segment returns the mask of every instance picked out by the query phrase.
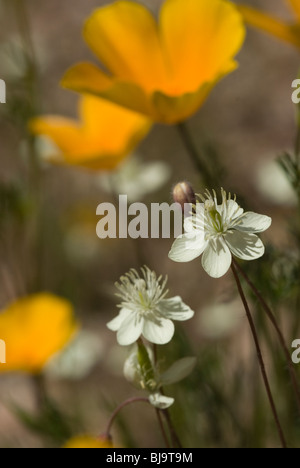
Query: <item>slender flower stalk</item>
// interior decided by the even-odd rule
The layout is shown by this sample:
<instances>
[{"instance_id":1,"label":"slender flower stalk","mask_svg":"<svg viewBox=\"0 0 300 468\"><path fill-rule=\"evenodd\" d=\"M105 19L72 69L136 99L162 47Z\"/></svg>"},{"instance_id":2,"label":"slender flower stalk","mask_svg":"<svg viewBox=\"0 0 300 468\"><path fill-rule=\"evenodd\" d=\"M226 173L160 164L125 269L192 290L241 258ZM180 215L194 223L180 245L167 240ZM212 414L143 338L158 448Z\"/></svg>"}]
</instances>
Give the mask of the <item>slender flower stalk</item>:
<instances>
[{"instance_id":1,"label":"slender flower stalk","mask_svg":"<svg viewBox=\"0 0 300 468\"><path fill-rule=\"evenodd\" d=\"M174 398L166 396L163 387L169 385L176 383L186 378L193 370L196 364L196 358L192 357L187 357L175 362L169 369L164 372L161 371L158 359L157 346L155 345L150 348L149 345L146 346L140 337L136 344L132 347L124 366L124 375L126 379L137 388L148 392L151 405L155 407L158 420L167 448L170 445L165 431L165 427L162 420L162 416L164 417L169 430L169 433L173 448L181 448L182 446L168 410L171 405L175 402Z\"/></svg>"},{"instance_id":2,"label":"slender flower stalk","mask_svg":"<svg viewBox=\"0 0 300 468\"><path fill-rule=\"evenodd\" d=\"M181 442L173 424L170 414L167 408L166 410L162 410L162 412L165 418L168 425L172 440L174 447L175 448L179 448L179 449L183 448Z\"/></svg>"},{"instance_id":3,"label":"slender flower stalk","mask_svg":"<svg viewBox=\"0 0 300 468\"><path fill-rule=\"evenodd\" d=\"M159 424L166 448L170 449L171 447L165 430L163 422L161 415L162 414L162 410L156 409L156 413L158 421Z\"/></svg>"},{"instance_id":4,"label":"slender flower stalk","mask_svg":"<svg viewBox=\"0 0 300 468\"><path fill-rule=\"evenodd\" d=\"M117 417L122 410L128 406L137 403L148 403L149 405L149 399L147 398L136 398L136 397L127 400L118 406L111 416L111 417L108 423L107 428L105 432L105 436L108 440L112 440L111 431L114 423Z\"/></svg>"},{"instance_id":5,"label":"slender flower stalk","mask_svg":"<svg viewBox=\"0 0 300 468\"><path fill-rule=\"evenodd\" d=\"M19 33L19 37L23 47L23 59L26 66L24 70L23 82L26 102L28 104L26 115L21 119L22 125L21 130L22 138L24 138L27 157L26 161L27 183L28 194L30 194L32 206L34 207L32 221L35 231L32 248L34 257L32 260L34 267L33 285L29 284L28 287L31 291L38 291L43 289L43 264L45 245L42 190L44 189L44 182L43 173L36 144L36 136L31 134L28 130L27 125L29 118L34 118L40 111L41 92L39 80L39 65L35 48L31 27L31 20L29 12L29 6L27 0L14 0L6 3L10 5Z\"/></svg>"},{"instance_id":6,"label":"slender flower stalk","mask_svg":"<svg viewBox=\"0 0 300 468\"><path fill-rule=\"evenodd\" d=\"M162 418L162 410L156 408L156 411L157 417L161 430L164 440L165 444L167 448L171 448L165 430ZM157 345L155 344L153 344L153 355L154 365L157 366L158 362L158 352Z\"/></svg>"},{"instance_id":7,"label":"slender flower stalk","mask_svg":"<svg viewBox=\"0 0 300 468\"><path fill-rule=\"evenodd\" d=\"M136 403L146 403L150 404L150 403L148 398L131 398L119 405L113 413L108 423L107 428L105 432L104 437L109 440L112 440L111 432L114 423L120 412L126 407ZM171 448L165 430L162 419L161 418L161 414L164 414L168 423L170 429L171 425L173 438L174 438L175 431L172 426L170 418L168 414L167 410L161 411L163 410L156 409L156 413L158 420L159 426L161 430L163 438L167 448ZM176 444L178 444L178 439L176 439Z\"/></svg>"},{"instance_id":8,"label":"slender flower stalk","mask_svg":"<svg viewBox=\"0 0 300 468\"><path fill-rule=\"evenodd\" d=\"M234 266L239 272L243 277L258 299L263 309L266 313L272 324L277 334L282 348L286 358L291 379L292 384L295 392L297 403L300 412L300 391L290 353L286 343L283 335L278 324L275 316L265 300L258 290L247 275L235 260L233 259Z\"/></svg>"},{"instance_id":9,"label":"slender flower stalk","mask_svg":"<svg viewBox=\"0 0 300 468\"><path fill-rule=\"evenodd\" d=\"M30 102L30 109L31 117L35 116L38 112L39 108L39 99L40 95L39 84L39 77L36 53L32 37L26 2L25 0L13 0L12 5L18 28L21 41L23 43L25 52L24 57L26 60L28 79L26 81L28 97L28 102ZM35 137L27 133L27 138L28 150L30 158L31 168L31 178L30 183L35 191L34 195L38 194L40 186L40 166L35 144Z\"/></svg>"},{"instance_id":10,"label":"slender flower stalk","mask_svg":"<svg viewBox=\"0 0 300 468\"><path fill-rule=\"evenodd\" d=\"M189 156L195 168L199 173L203 182L207 187L212 187L219 183L213 176L206 163L198 151L190 134L187 128L185 123L179 123L177 126L179 134Z\"/></svg>"},{"instance_id":11,"label":"slender flower stalk","mask_svg":"<svg viewBox=\"0 0 300 468\"><path fill-rule=\"evenodd\" d=\"M242 287L237 271L233 262L231 267L238 289L240 295L244 306L254 340L258 358L261 371L265 387L271 408L277 428L280 440L281 440L282 448L287 448L287 444L285 438L280 422L272 394L266 370L258 337L253 319L244 293Z\"/></svg>"},{"instance_id":12,"label":"slender flower stalk","mask_svg":"<svg viewBox=\"0 0 300 468\"><path fill-rule=\"evenodd\" d=\"M168 409L162 410L157 409L157 413L159 421L163 429L163 423L161 420L161 416L159 415L163 414L166 420L171 436L172 441L175 447L182 448L182 445L175 429L170 415ZM154 364L157 365L158 363L158 354L157 345L153 343L153 350ZM164 395L164 391L162 387L161 390L162 395ZM165 438L166 437L163 431L162 429ZM167 442L167 439L165 439L165 442ZM167 445L168 448L168 442L166 445Z\"/></svg>"}]
</instances>

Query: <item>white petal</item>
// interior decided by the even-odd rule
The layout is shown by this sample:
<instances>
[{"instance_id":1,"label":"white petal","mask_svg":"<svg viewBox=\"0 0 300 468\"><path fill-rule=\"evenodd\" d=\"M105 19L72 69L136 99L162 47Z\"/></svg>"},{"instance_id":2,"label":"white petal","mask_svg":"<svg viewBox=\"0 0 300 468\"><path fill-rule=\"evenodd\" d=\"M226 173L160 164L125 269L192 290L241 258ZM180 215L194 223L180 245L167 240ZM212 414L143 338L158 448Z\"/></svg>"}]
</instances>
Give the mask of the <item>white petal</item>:
<instances>
[{"instance_id":1,"label":"white petal","mask_svg":"<svg viewBox=\"0 0 300 468\"><path fill-rule=\"evenodd\" d=\"M149 400L149 401L154 407L162 410L167 409L174 404L175 400L175 399L168 397L162 395L158 393L150 395Z\"/></svg>"},{"instance_id":2,"label":"white petal","mask_svg":"<svg viewBox=\"0 0 300 468\"><path fill-rule=\"evenodd\" d=\"M204 269L211 277L215 278L219 278L226 274L230 267L231 266L232 258L230 251L224 240L221 237L210 241L208 246L204 252L202 259L202 265Z\"/></svg>"},{"instance_id":3,"label":"white petal","mask_svg":"<svg viewBox=\"0 0 300 468\"><path fill-rule=\"evenodd\" d=\"M184 229L185 233L196 233L194 232L202 228L204 231L204 204L200 204L198 203L196 208L196 212L189 216L185 218L184 223Z\"/></svg>"},{"instance_id":4,"label":"white petal","mask_svg":"<svg viewBox=\"0 0 300 468\"><path fill-rule=\"evenodd\" d=\"M181 297L177 296L170 299L166 299L161 301L158 307L160 314L166 318L179 321L183 321L191 319L194 315L194 311L182 301Z\"/></svg>"},{"instance_id":5,"label":"white petal","mask_svg":"<svg viewBox=\"0 0 300 468\"><path fill-rule=\"evenodd\" d=\"M193 371L197 363L197 358L193 357L188 357L180 360L174 363L166 372L162 374L161 379L161 386L170 385L179 382L189 376Z\"/></svg>"},{"instance_id":6,"label":"white petal","mask_svg":"<svg viewBox=\"0 0 300 468\"><path fill-rule=\"evenodd\" d=\"M235 219L240 216L244 213L244 210L233 200L228 200L225 209L223 205L219 205L218 208L219 213L226 219Z\"/></svg>"},{"instance_id":7,"label":"white petal","mask_svg":"<svg viewBox=\"0 0 300 468\"><path fill-rule=\"evenodd\" d=\"M118 316L108 323L107 326L111 331L117 331L119 330L123 323L132 312L132 311L122 308Z\"/></svg>"},{"instance_id":8,"label":"white petal","mask_svg":"<svg viewBox=\"0 0 300 468\"><path fill-rule=\"evenodd\" d=\"M142 333L144 322L144 318L139 315L140 314L131 313L129 317L123 322L118 332L117 337L118 343L122 346L126 346L130 345L134 343L138 340Z\"/></svg>"},{"instance_id":9,"label":"white petal","mask_svg":"<svg viewBox=\"0 0 300 468\"><path fill-rule=\"evenodd\" d=\"M266 231L271 225L273 220L269 217L264 215L257 214L253 212L247 212L241 219L239 224L237 224L234 228L240 231L247 232L257 233Z\"/></svg>"},{"instance_id":10,"label":"white petal","mask_svg":"<svg viewBox=\"0 0 300 468\"><path fill-rule=\"evenodd\" d=\"M169 343L172 339L175 331L175 327L172 321L167 319L161 318L155 318L155 320L151 320L147 319L144 320L143 330L143 334L146 339L150 342L156 344L161 345Z\"/></svg>"},{"instance_id":11,"label":"white petal","mask_svg":"<svg viewBox=\"0 0 300 468\"><path fill-rule=\"evenodd\" d=\"M196 218L194 216L190 216L184 220L184 229L185 233L189 234L190 233L194 233L195 235L195 224Z\"/></svg>"},{"instance_id":12,"label":"white petal","mask_svg":"<svg viewBox=\"0 0 300 468\"><path fill-rule=\"evenodd\" d=\"M200 256L203 252L207 244L204 238L204 231L203 234L196 235L188 234L183 235L177 238L174 243L169 254L170 259L176 262L189 262L195 259Z\"/></svg>"},{"instance_id":13,"label":"white petal","mask_svg":"<svg viewBox=\"0 0 300 468\"><path fill-rule=\"evenodd\" d=\"M251 234L246 232L232 231L228 231L225 238L228 245L233 255L241 259L246 260L254 260L259 258L264 255L265 249L261 239L254 234Z\"/></svg>"}]
</instances>

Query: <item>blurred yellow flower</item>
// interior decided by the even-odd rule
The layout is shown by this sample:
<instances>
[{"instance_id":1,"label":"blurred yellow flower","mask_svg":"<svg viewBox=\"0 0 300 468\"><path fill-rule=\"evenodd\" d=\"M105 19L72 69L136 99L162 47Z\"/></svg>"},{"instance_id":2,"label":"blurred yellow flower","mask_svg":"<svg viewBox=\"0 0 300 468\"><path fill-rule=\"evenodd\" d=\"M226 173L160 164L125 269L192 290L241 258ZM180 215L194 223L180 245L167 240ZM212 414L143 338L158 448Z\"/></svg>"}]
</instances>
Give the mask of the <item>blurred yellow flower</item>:
<instances>
[{"instance_id":1,"label":"blurred yellow flower","mask_svg":"<svg viewBox=\"0 0 300 468\"><path fill-rule=\"evenodd\" d=\"M81 93L87 92L101 97L148 116L155 121L170 124L177 123L186 119L196 112L217 82L237 67L234 57L240 49L244 41L245 31L241 15L233 4L226 0L166 0L162 7L158 24L150 12L141 4L122 0L96 10L84 25L84 39L110 73L105 73L91 63L79 63L66 72L62 82L62 86Z\"/></svg>"},{"instance_id":2,"label":"blurred yellow flower","mask_svg":"<svg viewBox=\"0 0 300 468\"><path fill-rule=\"evenodd\" d=\"M300 48L300 0L286 0L293 11L295 17L295 21L288 22L282 21L267 13L262 12L253 8L243 5L238 6L239 9L244 18L247 23L266 32L299 48Z\"/></svg>"},{"instance_id":3,"label":"blurred yellow flower","mask_svg":"<svg viewBox=\"0 0 300 468\"><path fill-rule=\"evenodd\" d=\"M15 302L9 306L2 312L0 312L0 337L6 344L6 364L0 365L0 372L12 372L16 371L32 373L32 374L39 373L52 356L62 349L74 336L79 326L74 317L72 305L68 301L46 293L26 297Z\"/></svg>"},{"instance_id":4,"label":"blurred yellow flower","mask_svg":"<svg viewBox=\"0 0 300 468\"><path fill-rule=\"evenodd\" d=\"M90 449L113 448L113 445L110 440L102 438L98 438L98 439L90 436L86 436L85 435L81 436L75 437L71 439L65 444L63 448L68 449Z\"/></svg>"},{"instance_id":5,"label":"blurred yellow flower","mask_svg":"<svg viewBox=\"0 0 300 468\"><path fill-rule=\"evenodd\" d=\"M123 160L148 133L151 126L150 121L141 115L94 96L82 96L79 105L79 111L80 121L57 116L47 116L35 118L30 122L29 126L32 133L48 137L56 145L58 154L51 155L50 162L73 165L98 170L114 170Z\"/></svg>"}]
</instances>

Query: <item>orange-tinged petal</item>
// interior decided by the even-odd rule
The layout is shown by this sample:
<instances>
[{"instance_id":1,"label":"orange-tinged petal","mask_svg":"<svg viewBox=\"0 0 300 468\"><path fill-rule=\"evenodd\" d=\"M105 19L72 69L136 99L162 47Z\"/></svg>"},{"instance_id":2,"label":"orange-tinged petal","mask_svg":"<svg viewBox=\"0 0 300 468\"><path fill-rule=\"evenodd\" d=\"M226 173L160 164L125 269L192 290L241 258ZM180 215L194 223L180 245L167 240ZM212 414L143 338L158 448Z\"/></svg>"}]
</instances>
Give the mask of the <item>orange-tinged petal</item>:
<instances>
[{"instance_id":1,"label":"orange-tinged petal","mask_svg":"<svg viewBox=\"0 0 300 468\"><path fill-rule=\"evenodd\" d=\"M62 80L61 85L65 88L70 89L79 93L86 93L103 98L132 110L143 114L150 115L151 111L148 99L144 90L134 83L125 82L115 79L110 79L98 68L94 65L89 63L80 63L70 68L65 74Z\"/></svg>"},{"instance_id":2,"label":"orange-tinged petal","mask_svg":"<svg viewBox=\"0 0 300 468\"><path fill-rule=\"evenodd\" d=\"M185 120L197 111L206 99L217 83L219 81L226 75L237 68L237 62L232 61L227 67L222 74L216 77L214 81L210 81L201 85L197 91L193 93L187 93L177 97L165 95L159 92L155 93L153 97L154 106L157 113L157 119L167 124L174 124Z\"/></svg>"},{"instance_id":3,"label":"orange-tinged petal","mask_svg":"<svg viewBox=\"0 0 300 468\"><path fill-rule=\"evenodd\" d=\"M96 66L90 63L82 62L70 68L65 74L61 82L62 86L73 90L81 93L85 93L87 91L96 94L100 91L108 89L113 85L113 79L107 75ZM86 88L88 85L88 91Z\"/></svg>"},{"instance_id":4,"label":"orange-tinged petal","mask_svg":"<svg viewBox=\"0 0 300 468\"><path fill-rule=\"evenodd\" d=\"M30 121L29 126L30 131L35 134L44 135L50 138L57 146L63 153L69 153L71 147L77 148L77 143L78 137L80 133L80 127L78 123L74 120L69 119L57 116L53 116L49 115L44 117L37 117Z\"/></svg>"},{"instance_id":5,"label":"orange-tinged petal","mask_svg":"<svg viewBox=\"0 0 300 468\"><path fill-rule=\"evenodd\" d=\"M40 117L31 121L30 128L33 133L49 137L61 151L62 155L53 158L53 162L79 165L93 169L112 170L122 161L147 134L151 125L147 118L102 99L91 96L85 96L80 99L79 111L81 122L74 121L53 116Z\"/></svg>"},{"instance_id":6,"label":"orange-tinged petal","mask_svg":"<svg viewBox=\"0 0 300 468\"><path fill-rule=\"evenodd\" d=\"M300 0L287 0L291 7L295 13L299 21L300 21Z\"/></svg>"},{"instance_id":7,"label":"orange-tinged petal","mask_svg":"<svg viewBox=\"0 0 300 468\"><path fill-rule=\"evenodd\" d=\"M241 16L233 4L220 0L166 0L161 10L160 21L162 40L173 76L172 94L177 95L188 92L195 92L201 84L215 79L233 58L242 45L245 37L245 30Z\"/></svg>"},{"instance_id":8,"label":"orange-tinged petal","mask_svg":"<svg viewBox=\"0 0 300 468\"><path fill-rule=\"evenodd\" d=\"M86 23L84 30L84 36L86 41L107 69L123 81L133 81L138 84L142 85L144 89L150 91L162 86L166 78L166 72L159 39L157 24L151 13L143 6L135 2L123 1L119 1L95 11Z\"/></svg>"},{"instance_id":9,"label":"orange-tinged petal","mask_svg":"<svg viewBox=\"0 0 300 468\"><path fill-rule=\"evenodd\" d=\"M86 96L80 100L80 116L86 130L90 133L98 136L98 141L102 143L104 150L112 152L121 152L124 146L124 142L128 136L140 127L145 127L149 128L149 121L140 114L124 108L112 102L90 96Z\"/></svg>"},{"instance_id":10,"label":"orange-tinged petal","mask_svg":"<svg viewBox=\"0 0 300 468\"><path fill-rule=\"evenodd\" d=\"M72 305L68 301L49 294L37 294L39 295L30 296L17 301L12 304L0 314L0 334L1 338L6 344L6 364L0 365L0 372L11 372L16 371L34 373L40 372L49 359L64 348L67 343L73 338L78 329L78 324L74 317Z\"/></svg>"},{"instance_id":11,"label":"orange-tinged petal","mask_svg":"<svg viewBox=\"0 0 300 468\"><path fill-rule=\"evenodd\" d=\"M111 441L107 439L99 438L98 439L94 437L88 435L85 435L81 436L75 437L71 439L65 444L63 448L68 449L90 449L113 448L113 445Z\"/></svg>"},{"instance_id":12,"label":"orange-tinged petal","mask_svg":"<svg viewBox=\"0 0 300 468\"><path fill-rule=\"evenodd\" d=\"M247 6L242 5L238 7L244 18L247 23L268 33L276 37L281 40L288 42L296 46L296 47L300 47L300 29L297 25L293 25L287 24L277 19L266 13L264 13Z\"/></svg>"}]
</instances>

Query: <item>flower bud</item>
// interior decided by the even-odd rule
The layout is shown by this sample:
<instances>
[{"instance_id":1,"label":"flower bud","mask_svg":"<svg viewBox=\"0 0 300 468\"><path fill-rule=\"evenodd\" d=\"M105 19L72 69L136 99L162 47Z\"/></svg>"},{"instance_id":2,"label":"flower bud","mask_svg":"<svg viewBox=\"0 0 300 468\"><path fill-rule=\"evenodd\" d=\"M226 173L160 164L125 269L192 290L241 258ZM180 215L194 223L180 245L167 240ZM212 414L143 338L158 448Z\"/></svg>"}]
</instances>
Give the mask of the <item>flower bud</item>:
<instances>
[{"instance_id":1,"label":"flower bud","mask_svg":"<svg viewBox=\"0 0 300 468\"><path fill-rule=\"evenodd\" d=\"M135 352L131 354L130 354L125 363L123 372L124 374L125 379L129 382L136 388L140 389L144 389L143 381L141 373L141 370L138 361L136 352Z\"/></svg>"},{"instance_id":2,"label":"flower bud","mask_svg":"<svg viewBox=\"0 0 300 468\"><path fill-rule=\"evenodd\" d=\"M129 382L136 388L144 390L151 392L157 388L157 383L155 377L155 373L153 365L153 354L150 348L149 348L140 342L134 346L131 351L130 354L125 363L123 372L126 379Z\"/></svg>"},{"instance_id":3,"label":"flower bud","mask_svg":"<svg viewBox=\"0 0 300 468\"><path fill-rule=\"evenodd\" d=\"M191 185L187 182L180 182L174 187L173 192L173 198L175 202L180 204L182 208L183 212L186 204L195 205L196 203L196 196L194 191Z\"/></svg>"}]
</instances>

